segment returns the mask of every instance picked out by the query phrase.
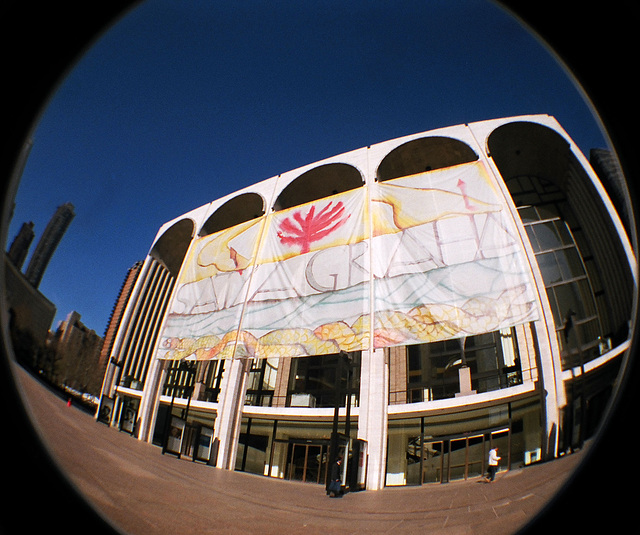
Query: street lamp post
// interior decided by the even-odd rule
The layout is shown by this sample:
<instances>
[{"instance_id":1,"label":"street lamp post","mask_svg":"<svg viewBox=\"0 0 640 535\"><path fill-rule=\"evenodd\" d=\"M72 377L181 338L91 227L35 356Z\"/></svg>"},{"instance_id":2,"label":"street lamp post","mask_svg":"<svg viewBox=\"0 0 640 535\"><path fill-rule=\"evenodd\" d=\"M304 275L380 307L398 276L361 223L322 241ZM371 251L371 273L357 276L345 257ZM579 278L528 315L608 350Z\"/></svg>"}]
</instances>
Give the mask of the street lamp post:
<instances>
[{"instance_id":1,"label":"street lamp post","mask_svg":"<svg viewBox=\"0 0 640 535\"><path fill-rule=\"evenodd\" d=\"M336 388L333 423L330 443L328 473L326 488L329 492L330 475L333 467L338 459L339 439L340 435L338 431L339 423L339 411L346 393L346 410L345 435L348 442L350 434L350 401L351 396L350 387L352 364L352 356L348 353L341 351L338 356L338 360L336 370ZM347 372L346 391L343 393L342 384L342 377L345 363L347 367Z\"/></svg>"}]
</instances>

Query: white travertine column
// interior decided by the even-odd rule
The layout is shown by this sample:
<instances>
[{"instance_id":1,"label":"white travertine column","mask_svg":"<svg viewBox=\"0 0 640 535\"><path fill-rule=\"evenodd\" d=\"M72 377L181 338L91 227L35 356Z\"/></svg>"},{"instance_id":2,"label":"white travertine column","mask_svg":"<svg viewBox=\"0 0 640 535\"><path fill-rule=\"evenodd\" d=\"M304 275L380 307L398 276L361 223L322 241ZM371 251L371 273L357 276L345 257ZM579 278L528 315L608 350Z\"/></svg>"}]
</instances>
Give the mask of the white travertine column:
<instances>
[{"instance_id":1,"label":"white travertine column","mask_svg":"<svg viewBox=\"0 0 640 535\"><path fill-rule=\"evenodd\" d=\"M370 490L378 490L384 487L387 445L388 399L388 363L383 349L363 352L361 368L360 400L358 430L358 438L367 441L368 462L366 488Z\"/></svg>"},{"instance_id":2,"label":"white travertine column","mask_svg":"<svg viewBox=\"0 0 640 535\"><path fill-rule=\"evenodd\" d=\"M240 359L228 360L222 380L218 412L215 423L214 438L219 440L218 456L216 466L225 469L233 470L238 446L238 435L244 400L244 392L246 373L245 360Z\"/></svg>"},{"instance_id":3,"label":"white travertine column","mask_svg":"<svg viewBox=\"0 0 640 535\"><path fill-rule=\"evenodd\" d=\"M153 432L155 428L157 413L160 402L160 398L166 378L167 371L169 367L169 361L153 359L150 365L145 384L139 410L139 429L138 436L139 440L145 441L151 443L153 439Z\"/></svg>"}]
</instances>

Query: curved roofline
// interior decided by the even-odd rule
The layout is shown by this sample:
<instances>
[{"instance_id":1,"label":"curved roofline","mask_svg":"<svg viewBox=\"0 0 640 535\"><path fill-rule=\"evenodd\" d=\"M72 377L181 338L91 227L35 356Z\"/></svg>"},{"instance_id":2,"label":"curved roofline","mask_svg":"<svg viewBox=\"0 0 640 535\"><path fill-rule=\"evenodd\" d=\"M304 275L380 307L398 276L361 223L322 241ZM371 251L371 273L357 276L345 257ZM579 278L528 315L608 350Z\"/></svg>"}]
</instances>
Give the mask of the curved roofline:
<instances>
[{"instance_id":1,"label":"curved roofline","mask_svg":"<svg viewBox=\"0 0 640 535\"><path fill-rule=\"evenodd\" d=\"M333 164L346 164L358 170L363 178L363 183L367 184L374 180L380 163L395 149L407 143L421 138L442 137L450 138L464 143L477 154L478 150L484 151L480 158L488 155L486 141L492 131L505 124L516 122L531 122L546 126L555 131L571 143L571 139L562 128L554 117L544 114L524 115L493 119L443 127L404 136L380 142L323 159L257 182L247 187L214 200L166 223L161 227L154 241L154 245L165 230L177 221L186 217L191 218L199 233L210 216L223 205L232 199L248 193L255 193L262 196L265 202L265 213L273 209L275 201L287 186L306 173L314 169Z\"/></svg>"}]
</instances>

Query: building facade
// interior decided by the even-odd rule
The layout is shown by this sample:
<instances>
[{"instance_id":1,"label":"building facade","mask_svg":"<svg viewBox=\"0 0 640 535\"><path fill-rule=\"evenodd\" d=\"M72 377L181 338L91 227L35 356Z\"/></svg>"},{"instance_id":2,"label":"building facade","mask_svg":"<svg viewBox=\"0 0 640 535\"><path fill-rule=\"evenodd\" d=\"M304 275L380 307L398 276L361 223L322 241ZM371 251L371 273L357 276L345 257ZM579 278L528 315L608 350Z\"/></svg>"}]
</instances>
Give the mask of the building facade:
<instances>
[{"instance_id":1,"label":"building facade","mask_svg":"<svg viewBox=\"0 0 640 535\"><path fill-rule=\"evenodd\" d=\"M35 235L33 229L33 222L24 223L7 252L4 260L5 270L4 291L2 295L7 299L5 304L8 314L9 329L13 347L19 362L28 367L42 373L43 368L47 369L49 375L53 374L54 356L48 349L49 330L56 313L56 307L38 289L47 267L58 245L75 214L71 202L58 207L43 233L24 273L22 268ZM31 146L30 142L25 148L25 156Z\"/></svg>"},{"instance_id":2,"label":"building facade","mask_svg":"<svg viewBox=\"0 0 640 535\"><path fill-rule=\"evenodd\" d=\"M98 376L99 370L99 358L101 349L103 345L103 338L80 322L81 317L78 312L72 311L58 326L54 332L50 332L49 343L55 354L56 361L52 379L54 383L84 393L94 394L99 392L102 378Z\"/></svg>"},{"instance_id":3,"label":"building facade","mask_svg":"<svg viewBox=\"0 0 640 535\"><path fill-rule=\"evenodd\" d=\"M108 367L109 362L113 353L116 334L121 323L125 308L129 300L139 273L143 263L139 261L134 264L128 271L122 284L107 325L103 338L103 342L98 363L98 368L104 381L110 382L116 380L111 376L115 371L114 367ZM111 374L105 378L104 376L107 371Z\"/></svg>"},{"instance_id":4,"label":"building facade","mask_svg":"<svg viewBox=\"0 0 640 535\"><path fill-rule=\"evenodd\" d=\"M631 339L636 283L635 254L614 205L588 161L553 117L538 115L484 121L407 136L339 155L274 177L202 206L162 226L140 270L117 331L103 385L99 418L163 449L226 469L325 484L330 457L339 451L348 459L344 481L351 489L444 482L482 475L490 446L500 446L503 470L552 457L579 445L598 426Z\"/></svg>"},{"instance_id":5,"label":"building facade","mask_svg":"<svg viewBox=\"0 0 640 535\"><path fill-rule=\"evenodd\" d=\"M6 253L4 257L5 267L4 293L7 308L9 331L17 360L22 364L32 369L38 369L46 344L48 334L57 311L56 306L26 279L25 275L17 268Z\"/></svg>"}]
</instances>

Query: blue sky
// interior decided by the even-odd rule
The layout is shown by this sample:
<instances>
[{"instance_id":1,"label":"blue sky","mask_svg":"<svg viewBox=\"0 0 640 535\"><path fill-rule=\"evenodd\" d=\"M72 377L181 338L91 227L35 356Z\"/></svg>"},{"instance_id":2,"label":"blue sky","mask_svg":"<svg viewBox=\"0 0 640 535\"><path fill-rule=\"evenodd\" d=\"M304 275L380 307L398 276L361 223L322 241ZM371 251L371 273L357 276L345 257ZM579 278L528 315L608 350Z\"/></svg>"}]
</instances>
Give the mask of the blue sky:
<instances>
[{"instance_id":1,"label":"blue sky","mask_svg":"<svg viewBox=\"0 0 640 535\"><path fill-rule=\"evenodd\" d=\"M84 324L102 335L127 269L146 255L161 224L235 190L320 159L396 137L440 127L512 115L546 113L555 116L586 155L592 147L606 147L606 141L583 96L551 53L506 12L487 0L444 1L356 2L345 1L216 3L209 1L150 0L137 6L95 42L53 94L32 134L33 145L23 175L7 240L10 244L24 221L35 222L36 243L57 206L72 201L76 215L46 271L40 289L59 309L52 328L72 310L80 312Z\"/></svg>"}]
</instances>

